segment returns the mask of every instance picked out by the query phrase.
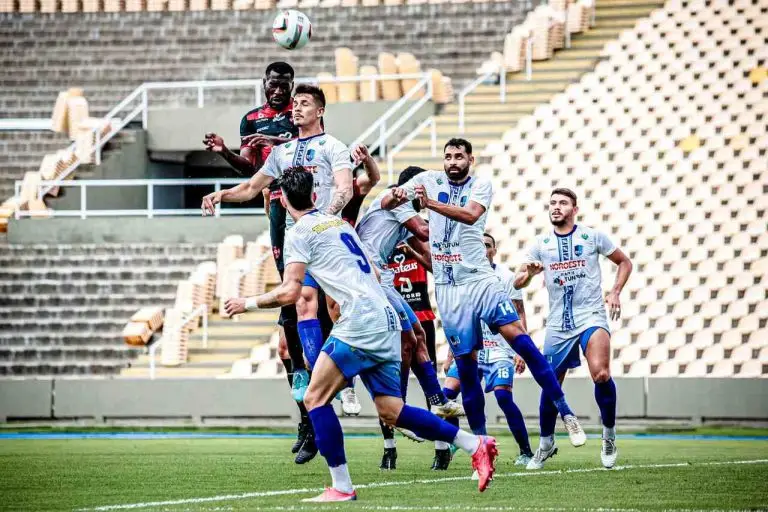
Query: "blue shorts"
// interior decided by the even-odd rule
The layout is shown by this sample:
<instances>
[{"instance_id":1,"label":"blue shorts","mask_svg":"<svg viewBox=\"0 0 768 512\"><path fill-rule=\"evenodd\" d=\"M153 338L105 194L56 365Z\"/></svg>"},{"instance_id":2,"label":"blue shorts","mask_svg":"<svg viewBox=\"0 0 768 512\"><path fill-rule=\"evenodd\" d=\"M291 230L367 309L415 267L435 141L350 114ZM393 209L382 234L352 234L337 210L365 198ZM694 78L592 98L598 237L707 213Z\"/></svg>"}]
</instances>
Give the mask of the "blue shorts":
<instances>
[{"instance_id":1,"label":"blue shorts","mask_svg":"<svg viewBox=\"0 0 768 512\"><path fill-rule=\"evenodd\" d=\"M590 325L569 331L564 332L547 329L543 351L543 354L557 375L571 369L581 366L579 350L580 345L582 352L585 352L590 338L595 331L602 329L606 331L610 336L610 331L607 322L598 321L597 325Z\"/></svg>"},{"instance_id":2,"label":"blue shorts","mask_svg":"<svg viewBox=\"0 0 768 512\"><path fill-rule=\"evenodd\" d=\"M316 280L313 278L309 272L305 272L305 275L304 280L302 286L308 286L316 289L320 289L320 287Z\"/></svg>"},{"instance_id":3,"label":"blue shorts","mask_svg":"<svg viewBox=\"0 0 768 512\"><path fill-rule=\"evenodd\" d=\"M411 331L413 324L420 322L419 321L411 307L397 291L394 287L382 286L386 296L390 303L397 313L400 319L401 325L403 331Z\"/></svg>"},{"instance_id":4,"label":"blue shorts","mask_svg":"<svg viewBox=\"0 0 768 512\"><path fill-rule=\"evenodd\" d=\"M497 334L501 326L519 321L519 317L507 293L503 288L499 279L495 275L460 285L436 285L437 306L440 313L446 338L455 357L468 354L483 347L483 333L481 321L485 322L493 334Z\"/></svg>"},{"instance_id":5,"label":"blue shorts","mask_svg":"<svg viewBox=\"0 0 768 512\"><path fill-rule=\"evenodd\" d=\"M509 361L499 361L490 365L483 365L479 366L479 371L481 378L485 383L485 392L489 393L493 391L496 386L507 386L512 387L513 380L515 372L515 367L513 362ZM446 373L446 378L453 378L459 380L459 375L457 366L455 360Z\"/></svg>"},{"instance_id":6,"label":"blue shorts","mask_svg":"<svg viewBox=\"0 0 768 512\"><path fill-rule=\"evenodd\" d=\"M363 383L368 390L372 397L381 396L392 396L402 398L402 393L400 379L400 361L383 360L362 349L356 348L331 335L321 349L331 358L348 381L355 376L359 375ZM400 331L393 331L389 333L382 333L380 336L395 335L399 344Z\"/></svg>"}]
</instances>

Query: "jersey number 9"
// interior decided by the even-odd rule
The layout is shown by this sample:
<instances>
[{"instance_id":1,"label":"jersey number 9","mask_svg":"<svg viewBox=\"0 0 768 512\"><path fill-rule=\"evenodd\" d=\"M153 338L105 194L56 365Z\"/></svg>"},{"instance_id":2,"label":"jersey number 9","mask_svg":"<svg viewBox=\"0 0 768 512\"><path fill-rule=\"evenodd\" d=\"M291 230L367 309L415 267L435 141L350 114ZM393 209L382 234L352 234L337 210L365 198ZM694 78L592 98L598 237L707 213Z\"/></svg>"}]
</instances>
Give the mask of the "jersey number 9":
<instances>
[{"instance_id":1,"label":"jersey number 9","mask_svg":"<svg viewBox=\"0 0 768 512\"><path fill-rule=\"evenodd\" d=\"M352 236L347 233L341 233L340 236L341 241L344 243L352 254L360 258L357 262L358 266L364 273L369 274L371 270L370 264L368 262L367 258Z\"/></svg>"}]
</instances>

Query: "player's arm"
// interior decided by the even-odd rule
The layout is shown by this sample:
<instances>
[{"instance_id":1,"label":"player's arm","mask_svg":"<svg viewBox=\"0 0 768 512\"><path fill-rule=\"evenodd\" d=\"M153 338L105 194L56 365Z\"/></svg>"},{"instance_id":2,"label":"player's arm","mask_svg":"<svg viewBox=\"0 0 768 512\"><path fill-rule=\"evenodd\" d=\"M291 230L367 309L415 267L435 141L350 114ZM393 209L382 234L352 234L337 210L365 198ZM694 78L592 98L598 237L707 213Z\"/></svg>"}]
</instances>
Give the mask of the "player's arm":
<instances>
[{"instance_id":1,"label":"player's arm","mask_svg":"<svg viewBox=\"0 0 768 512\"><path fill-rule=\"evenodd\" d=\"M417 184L414 188L415 197L419 202L422 208L426 208L446 217L461 223L468 225L473 225L483 216L491 202L492 196L492 188L490 182L486 180L478 180L474 184L470 193L466 206L458 206L446 204L429 197L426 187L422 184Z\"/></svg>"},{"instance_id":2,"label":"player's arm","mask_svg":"<svg viewBox=\"0 0 768 512\"><path fill-rule=\"evenodd\" d=\"M527 333L527 322L525 309L524 305L524 301L520 299L512 299L512 303L515 308L517 312L523 327L523 331L524 329Z\"/></svg>"},{"instance_id":3,"label":"player's arm","mask_svg":"<svg viewBox=\"0 0 768 512\"><path fill-rule=\"evenodd\" d=\"M531 261L533 262L528 262L521 265L515 277L514 286L517 289L521 289L527 287L530 283L534 276L542 272L543 270L543 265L537 261Z\"/></svg>"},{"instance_id":4,"label":"player's arm","mask_svg":"<svg viewBox=\"0 0 768 512\"><path fill-rule=\"evenodd\" d=\"M365 145L360 144L351 150L351 155L354 162L363 164L364 170L364 174L357 177L357 187L361 195L366 196L371 190L380 180L380 170L375 160L370 154Z\"/></svg>"},{"instance_id":5,"label":"player's arm","mask_svg":"<svg viewBox=\"0 0 768 512\"><path fill-rule=\"evenodd\" d=\"M419 215L415 215L403 223L404 227L418 239L423 242L429 242L429 228L427 223Z\"/></svg>"},{"instance_id":6,"label":"player's arm","mask_svg":"<svg viewBox=\"0 0 768 512\"><path fill-rule=\"evenodd\" d=\"M335 189L333 197L325 213L331 215L335 215L340 212L353 196L353 178L351 168L347 167L338 171L334 172L334 181Z\"/></svg>"},{"instance_id":7,"label":"player's arm","mask_svg":"<svg viewBox=\"0 0 768 512\"><path fill-rule=\"evenodd\" d=\"M247 148L243 149L242 154L239 155L231 151L225 144L222 137L214 133L206 133L203 142L207 150L218 154L223 157L237 173L246 176L251 176L257 171L257 167L251 162L254 160L246 150Z\"/></svg>"},{"instance_id":8,"label":"player's arm","mask_svg":"<svg viewBox=\"0 0 768 512\"><path fill-rule=\"evenodd\" d=\"M612 320L618 320L621 315L621 310L620 295L633 269L633 265L629 257L621 250L617 248L606 257L618 266L615 282L611 290L606 297L606 302L609 308L610 316Z\"/></svg>"},{"instance_id":9,"label":"player's arm","mask_svg":"<svg viewBox=\"0 0 768 512\"><path fill-rule=\"evenodd\" d=\"M271 291L261 295L245 298L230 298L225 303L225 312L230 316L259 309L270 309L293 304L299 299L306 270L306 264L301 262L292 262L285 266L285 271L282 283L276 288Z\"/></svg>"},{"instance_id":10,"label":"player's arm","mask_svg":"<svg viewBox=\"0 0 768 512\"><path fill-rule=\"evenodd\" d=\"M214 215L216 204L224 202L244 202L252 199L261 193L263 189L269 186L275 178L260 170L247 181L229 189L214 192L205 196L202 202L203 215Z\"/></svg>"},{"instance_id":11,"label":"player's arm","mask_svg":"<svg viewBox=\"0 0 768 512\"><path fill-rule=\"evenodd\" d=\"M446 374L447 373L451 366L454 360L454 358L453 354L451 350L448 350L448 355L446 359L443 364L443 370Z\"/></svg>"},{"instance_id":12,"label":"player's arm","mask_svg":"<svg viewBox=\"0 0 768 512\"><path fill-rule=\"evenodd\" d=\"M408 255L414 258L421 265L430 272L432 272L431 254L430 252L428 243L422 241L415 237L410 237L407 241L406 250Z\"/></svg>"},{"instance_id":13,"label":"player's arm","mask_svg":"<svg viewBox=\"0 0 768 512\"><path fill-rule=\"evenodd\" d=\"M270 214L270 190L267 188L262 189L262 193L264 201L264 208L265 214L269 220Z\"/></svg>"}]
</instances>

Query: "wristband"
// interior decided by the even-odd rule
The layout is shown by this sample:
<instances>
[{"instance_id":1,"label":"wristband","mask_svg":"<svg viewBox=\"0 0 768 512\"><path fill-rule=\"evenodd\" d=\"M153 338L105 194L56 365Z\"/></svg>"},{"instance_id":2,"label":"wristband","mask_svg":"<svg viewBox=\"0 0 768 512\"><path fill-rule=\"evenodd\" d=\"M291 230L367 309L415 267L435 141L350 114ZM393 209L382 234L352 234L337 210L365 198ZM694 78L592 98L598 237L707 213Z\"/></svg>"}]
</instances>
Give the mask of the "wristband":
<instances>
[{"instance_id":1,"label":"wristband","mask_svg":"<svg viewBox=\"0 0 768 512\"><path fill-rule=\"evenodd\" d=\"M260 309L257 302L257 298L255 297L250 297L246 299L245 304L245 309L248 311L252 311Z\"/></svg>"}]
</instances>

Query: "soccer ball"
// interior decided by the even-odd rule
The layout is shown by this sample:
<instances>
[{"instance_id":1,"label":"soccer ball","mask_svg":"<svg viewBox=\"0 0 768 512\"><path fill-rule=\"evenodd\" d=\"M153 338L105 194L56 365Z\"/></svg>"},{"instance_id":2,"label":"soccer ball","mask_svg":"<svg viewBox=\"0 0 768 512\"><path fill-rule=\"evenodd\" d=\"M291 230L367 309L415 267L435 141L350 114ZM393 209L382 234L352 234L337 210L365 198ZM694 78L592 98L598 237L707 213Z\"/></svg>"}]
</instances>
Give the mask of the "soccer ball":
<instances>
[{"instance_id":1,"label":"soccer ball","mask_svg":"<svg viewBox=\"0 0 768 512\"><path fill-rule=\"evenodd\" d=\"M290 50L295 50L304 47L309 41L311 37L312 29L311 23L308 17L303 13L297 10L287 10L278 13L273 22L272 33L274 41L283 48Z\"/></svg>"}]
</instances>

